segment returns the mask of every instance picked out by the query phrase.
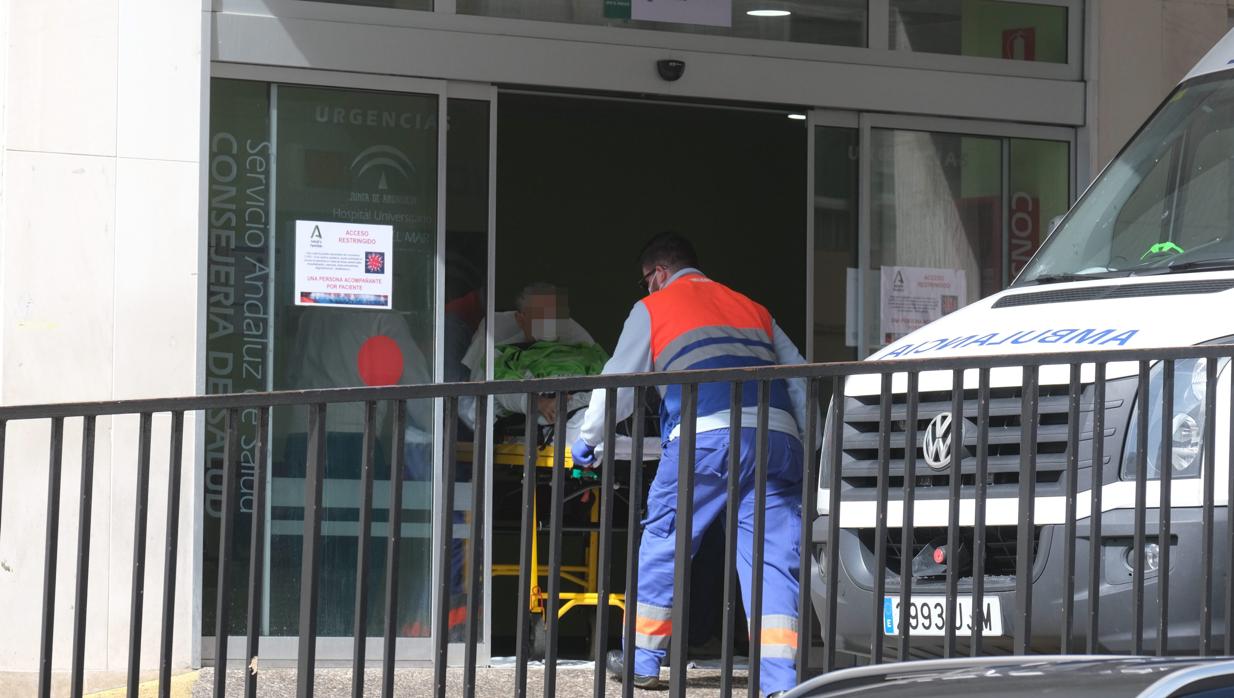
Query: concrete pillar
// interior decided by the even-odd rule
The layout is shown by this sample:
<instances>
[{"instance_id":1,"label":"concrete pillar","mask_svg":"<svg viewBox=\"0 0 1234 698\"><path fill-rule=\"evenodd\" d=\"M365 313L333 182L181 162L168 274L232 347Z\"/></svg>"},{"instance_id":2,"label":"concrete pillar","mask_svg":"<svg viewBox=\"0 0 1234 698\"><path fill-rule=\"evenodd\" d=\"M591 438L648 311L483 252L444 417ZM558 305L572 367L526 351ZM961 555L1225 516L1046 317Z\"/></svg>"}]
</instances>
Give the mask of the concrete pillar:
<instances>
[{"instance_id":1,"label":"concrete pillar","mask_svg":"<svg viewBox=\"0 0 1234 698\"><path fill-rule=\"evenodd\" d=\"M1093 173L1098 172L1120 149L1188 71L1227 31L1230 10L1228 0L1089 0L1097 3L1096 26L1087 32L1091 50L1096 50L1095 75L1090 75L1090 89L1095 91L1095 113L1089 121L1094 130L1090 151Z\"/></svg>"},{"instance_id":2,"label":"concrete pillar","mask_svg":"<svg viewBox=\"0 0 1234 698\"><path fill-rule=\"evenodd\" d=\"M205 65L203 42L209 16L200 0L16 0L0 9L0 167L0 405L184 395L198 393L201 172ZM86 691L122 683L127 660L137 451L137 417L120 417L98 421L95 457L86 651ZM49 424L45 421L9 423L0 532L0 597L9 630L0 637L0 694L29 695L36 679L42 598ZM71 649L80 490L81 419L66 421L55 614L54 668L59 686L67 681ZM186 422L174 663L184 668L195 662L199 615L196 526L200 513L195 420ZM162 414L154 420L141 666L155 670L160 628L169 418Z\"/></svg>"}]
</instances>

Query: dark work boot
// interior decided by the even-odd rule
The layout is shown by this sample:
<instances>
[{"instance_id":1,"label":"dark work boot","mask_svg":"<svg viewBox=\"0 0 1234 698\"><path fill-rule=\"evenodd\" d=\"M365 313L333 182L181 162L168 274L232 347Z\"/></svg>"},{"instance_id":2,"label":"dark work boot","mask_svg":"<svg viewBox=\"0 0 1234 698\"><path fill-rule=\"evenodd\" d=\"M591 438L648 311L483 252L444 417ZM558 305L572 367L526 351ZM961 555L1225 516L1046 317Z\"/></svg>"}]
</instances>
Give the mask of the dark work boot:
<instances>
[{"instance_id":1,"label":"dark work boot","mask_svg":"<svg viewBox=\"0 0 1234 698\"><path fill-rule=\"evenodd\" d=\"M620 682L624 676L624 655L622 650L610 650L606 656L606 670ZM658 676L646 676L633 674L633 686L648 690L657 690L665 688Z\"/></svg>"}]
</instances>

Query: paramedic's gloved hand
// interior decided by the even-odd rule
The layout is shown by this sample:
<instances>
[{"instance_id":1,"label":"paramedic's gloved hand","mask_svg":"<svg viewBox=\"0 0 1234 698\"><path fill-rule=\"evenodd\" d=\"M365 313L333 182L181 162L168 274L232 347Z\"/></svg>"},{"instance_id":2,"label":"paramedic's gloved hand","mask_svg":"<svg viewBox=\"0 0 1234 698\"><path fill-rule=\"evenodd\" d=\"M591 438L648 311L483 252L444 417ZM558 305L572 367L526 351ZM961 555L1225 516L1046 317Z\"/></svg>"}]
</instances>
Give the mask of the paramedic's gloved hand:
<instances>
[{"instance_id":1,"label":"paramedic's gloved hand","mask_svg":"<svg viewBox=\"0 0 1234 698\"><path fill-rule=\"evenodd\" d=\"M571 446L571 450L573 462L577 465L586 466L591 466L596 463L595 448L587 443L580 437L573 442Z\"/></svg>"}]
</instances>

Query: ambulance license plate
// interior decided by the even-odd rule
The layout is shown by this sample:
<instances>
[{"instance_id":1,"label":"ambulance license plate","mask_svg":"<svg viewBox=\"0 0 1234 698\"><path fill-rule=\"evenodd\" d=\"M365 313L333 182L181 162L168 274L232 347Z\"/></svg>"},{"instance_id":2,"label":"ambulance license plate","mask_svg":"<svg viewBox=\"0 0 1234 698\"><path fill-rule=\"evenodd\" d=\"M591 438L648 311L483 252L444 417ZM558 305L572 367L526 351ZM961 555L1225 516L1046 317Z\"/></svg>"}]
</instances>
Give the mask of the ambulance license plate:
<instances>
[{"instance_id":1,"label":"ambulance license plate","mask_svg":"<svg viewBox=\"0 0 1234 698\"><path fill-rule=\"evenodd\" d=\"M908 624L910 636L944 636L948 622L946 596L922 596L912 595L908 612ZM981 616L983 636L999 636L1003 634L1000 600L997 596L986 596L983 600L983 606ZM960 595L956 602L956 618L953 623L957 636L971 636L973 632L972 595ZM900 611L900 596L884 596L884 635L899 635Z\"/></svg>"}]
</instances>

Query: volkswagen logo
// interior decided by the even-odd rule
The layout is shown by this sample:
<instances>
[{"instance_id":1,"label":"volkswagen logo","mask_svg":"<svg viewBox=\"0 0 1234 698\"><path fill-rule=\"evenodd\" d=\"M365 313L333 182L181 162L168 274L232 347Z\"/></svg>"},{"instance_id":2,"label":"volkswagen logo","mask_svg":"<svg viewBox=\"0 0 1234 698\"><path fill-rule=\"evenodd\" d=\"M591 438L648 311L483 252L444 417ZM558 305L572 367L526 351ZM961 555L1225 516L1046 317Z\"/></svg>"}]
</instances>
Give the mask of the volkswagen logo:
<instances>
[{"instance_id":1,"label":"volkswagen logo","mask_svg":"<svg viewBox=\"0 0 1234 698\"><path fill-rule=\"evenodd\" d=\"M952 424L953 418L951 412L943 412L932 419L924 431L922 445L925 462L934 470L943 470L950 464L952 447Z\"/></svg>"}]
</instances>

